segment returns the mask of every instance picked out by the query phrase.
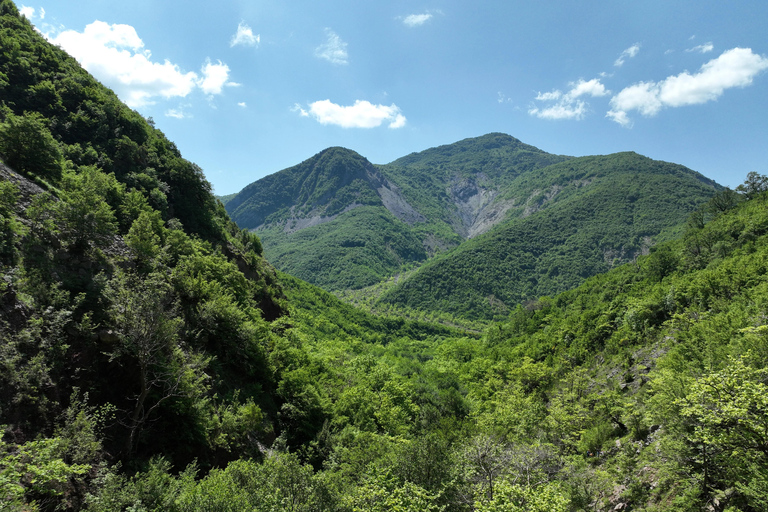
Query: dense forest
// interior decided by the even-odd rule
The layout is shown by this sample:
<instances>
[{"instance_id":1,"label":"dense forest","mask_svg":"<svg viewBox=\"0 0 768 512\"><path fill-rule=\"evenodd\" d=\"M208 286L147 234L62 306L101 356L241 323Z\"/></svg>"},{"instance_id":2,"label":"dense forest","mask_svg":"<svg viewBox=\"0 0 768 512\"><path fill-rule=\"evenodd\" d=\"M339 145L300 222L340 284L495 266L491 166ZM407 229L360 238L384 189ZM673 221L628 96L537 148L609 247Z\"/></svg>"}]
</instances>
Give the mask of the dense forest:
<instances>
[{"instance_id":1,"label":"dense forest","mask_svg":"<svg viewBox=\"0 0 768 512\"><path fill-rule=\"evenodd\" d=\"M700 205L669 206L687 210L685 223L644 254L586 279L573 289L511 304L502 320L466 331L444 311L441 324L399 316L377 316L340 301L335 295L273 268L264 258L260 237L237 226L212 194L200 168L184 159L164 135L38 34L10 0L0 0L0 447L0 510L179 511L609 511L763 511L768 503L768 178L752 172L737 190L721 189Z\"/></svg>"}]
</instances>

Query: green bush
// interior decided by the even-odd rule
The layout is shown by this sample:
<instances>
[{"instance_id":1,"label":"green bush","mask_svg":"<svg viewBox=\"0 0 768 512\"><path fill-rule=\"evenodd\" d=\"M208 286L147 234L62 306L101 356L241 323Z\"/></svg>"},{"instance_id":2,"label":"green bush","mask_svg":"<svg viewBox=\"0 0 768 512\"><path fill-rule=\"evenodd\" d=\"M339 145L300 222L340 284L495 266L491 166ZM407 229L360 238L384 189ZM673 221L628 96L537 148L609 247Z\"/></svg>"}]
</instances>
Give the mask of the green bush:
<instances>
[{"instance_id":1,"label":"green bush","mask_svg":"<svg viewBox=\"0 0 768 512\"><path fill-rule=\"evenodd\" d=\"M30 113L26 112L21 116L9 114L0 126L0 154L7 165L22 173L32 176L38 176L46 180L57 181L62 177L62 154L57 143L47 127L43 116L36 112Z\"/></svg>"}]
</instances>

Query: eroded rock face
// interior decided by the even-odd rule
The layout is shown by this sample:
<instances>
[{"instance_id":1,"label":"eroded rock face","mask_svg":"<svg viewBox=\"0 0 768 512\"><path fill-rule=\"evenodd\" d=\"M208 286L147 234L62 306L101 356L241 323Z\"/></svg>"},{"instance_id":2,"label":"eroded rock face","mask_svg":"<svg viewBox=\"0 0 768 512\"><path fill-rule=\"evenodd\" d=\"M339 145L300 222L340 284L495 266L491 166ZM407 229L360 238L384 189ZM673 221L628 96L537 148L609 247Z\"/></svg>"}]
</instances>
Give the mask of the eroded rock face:
<instances>
[{"instance_id":1,"label":"eroded rock face","mask_svg":"<svg viewBox=\"0 0 768 512\"><path fill-rule=\"evenodd\" d=\"M397 218L410 225L426 221L425 217L409 204L402 194L400 189L385 179L383 184L376 189L385 207Z\"/></svg>"},{"instance_id":2,"label":"eroded rock face","mask_svg":"<svg viewBox=\"0 0 768 512\"><path fill-rule=\"evenodd\" d=\"M456 209L456 214L451 223L456 232L466 239L472 238L485 232L504 219L508 210L514 206L514 200L503 201L498 199L499 192L489 186L487 178L481 173L474 177L466 178L454 177L446 192L453 202Z\"/></svg>"}]
</instances>

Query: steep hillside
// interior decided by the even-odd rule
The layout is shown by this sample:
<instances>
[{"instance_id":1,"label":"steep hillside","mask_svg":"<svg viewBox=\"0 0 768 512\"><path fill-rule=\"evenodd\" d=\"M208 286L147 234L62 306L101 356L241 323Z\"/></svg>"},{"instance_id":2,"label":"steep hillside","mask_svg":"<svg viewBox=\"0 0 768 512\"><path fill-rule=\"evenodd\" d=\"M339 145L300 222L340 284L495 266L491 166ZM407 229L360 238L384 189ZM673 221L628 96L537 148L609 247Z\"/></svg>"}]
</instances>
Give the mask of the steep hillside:
<instances>
[{"instance_id":1,"label":"steep hillside","mask_svg":"<svg viewBox=\"0 0 768 512\"><path fill-rule=\"evenodd\" d=\"M273 268L262 258L259 238L237 227L212 195L200 168L181 157L173 143L81 68L71 57L42 38L9 0L0 1L0 173L0 476L0 508L28 509L16 502L22 496L47 503L66 492L60 506L82 507L84 496L77 486L94 480L97 465L122 461L130 467L162 452L172 461L225 461L241 450L259 453L248 437L258 430L260 439L270 438L280 404L266 349L274 339L269 324L288 315L286 301ZM14 480L17 469L25 476L37 463L42 473L27 483ZM241 427L224 427L219 418L226 414Z\"/></svg>"},{"instance_id":2,"label":"steep hillside","mask_svg":"<svg viewBox=\"0 0 768 512\"><path fill-rule=\"evenodd\" d=\"M464 243L453 251L437 257L384 294L379 301L427 311L443 311L471 318L492 318L494 314L503 316L515 305L542 295L549 295L574 287L586 278L633 259L659 241L669 238L693 210L719 189L715 183L681 166L652 160L633 153L622 153L608 156L576 158L521 176L499 199L508 203L507 221L489 232Z\"/></svg>"},{"instance_id":3,"label":"steep hillside","mask_svg":"<svg viewBox=\"0 0 768 512\"><path fill-rule=\"evenodd\" d=\"M264 241L269 259L276 262L281 270L328 289L357 288L378 282L406 264L426 260L426 253L419 239L409 226L422 218L404 199L398 188L383 176L377 167L355 152L341 148L330 148L302 163L253 183L227 202L226 208L240 226L256 230Z\"/></svg>"}]
</instances>

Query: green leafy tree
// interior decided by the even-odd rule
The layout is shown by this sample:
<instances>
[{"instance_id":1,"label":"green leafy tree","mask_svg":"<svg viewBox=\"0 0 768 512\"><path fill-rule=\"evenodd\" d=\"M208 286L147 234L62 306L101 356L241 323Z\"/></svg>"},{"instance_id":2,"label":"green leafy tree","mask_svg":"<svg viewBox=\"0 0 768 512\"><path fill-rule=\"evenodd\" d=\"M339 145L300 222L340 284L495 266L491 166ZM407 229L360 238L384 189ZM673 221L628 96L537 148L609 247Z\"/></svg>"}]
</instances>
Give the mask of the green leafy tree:
<instances>
[{"instance_id":1,"label":"green leafy tree","mask_svg":"<svg viewBox=\"0 0 768 512\"><path fill-rule=\"evenodd\" d=\"M158 275L149 275L143 280L120 273L110 284L108 294L112 303L111 314L121 339L120 343L111 355L111 359L119 359L134 366L137 381L134 385L135 393L131 399L132 407L126 422L129 434L126 440L125 450L129 456L133 453L140 435L146 424L164 402L175 397L187 396L201 385L201 368L205 366L206 360L179 346L179 338L182 319L175 315L175 308L168 284Z\"/></svg>"},{"instance_id":2,"label":"green leafy tree","mask_svg":"<svg viewBox=\"0 0 768 512\"><path fill-rule=\"evenodd\" d=\"M141 266L145 267L160 253L162 241L161 237L165 231L160 213L153 210L151 211L142 211L134 222L125 238L126 244L135 252L137 260Z\"/></svg>"},{"instance_id":3,"label":"green leafy tree","mask_svg":"<svg viewBox=\"0 0 768 512\"><path fill-rule=\"evenodd\" d=\"M696 381L685 398L678 401L682 416L690 419L695 427L689 439L699 449L702 458L703 484L704 492L712 492L716 489L725 490L732 483L746 497L748 504L756 510L768 508L768 487L766 487L768 470L768 368L756 368L749 365L744 358L732 358L724 369L707 375Z\"/></svg>"},{"instance_id":4,"label":"green leafy tree","mask_svg":"<svg viewBox=\"0 0 768 512\"><path fill-rule=\"evenodd\" d=\"M81 174L67 176L64 185L65 190L62 196L62 201L57 204L61 232L74 250L82 252L91 244L100 247L107 246L117 232L117 220L113 209L106 200L111 191L109 186L116 183L113 176L111 180L95 168L85 168Z\"/></svg>"},{"instance_id":5,"label":"green leafy tree","mask_svg":"<svg viewBox=\"0 0 768 512\"><path fill-rule=\"evenodd\" d=\"M70 477L84 475L91 467L86 464L66 464L62 458L61 438L51 438L28 442L21 445L7 444L0 435L0 510L37 510L36 500L52 496L60 496L64 491Z\"/></svg>"},{"instance_id":6,"label":"green leafy tree","mask_svg":"<svg viewBox=\"0 0 768 512\"><path fill-rule=\"evenodd\" d=\"M22 230L21 226L15 218L15 214L14 210L18 199L18 188L12 183L5 181L0 181L0 264L14 264L16 259L16 243L18 236Z\"/></svg>"},{"instance_id":7,"label":"green leafy tree","mask_svg":"<svg viewBox=\"0 0 768 512\"><path fill-rule=\"evenodd\" d=\"M498 484L496 492L492 499L480 499L475 502L475 511L480 512L565 512L569 510L569 499L558 483L550 483L538 486L524 486L503 481Z\"/></svg>"},{"instance_id":8,"label":"green leafy tree","mask_svg":"<svg viewBox=\"0 0 768 512\"><path fill-rule=\"evenodd\" d=\"M10 114L0 126L0 154L7 164L20 172L58 182L62 174L62 155L58 144L47 128L44 117L35 111L18 116Z\"/></svg>"},{"instance_id":9,"label":"green leafy tree","mask_svg":"<svg viewBox=\"0 0 768 512\"><path fill-rule=\"evenodd\" d=\"M744 183L736 187L736 191L744 194L747 199L753 199L763 192L768 191L768 176L759 174L759 173L753 171L748 173L747 177Z\"/></svg>"}]
</instances>

